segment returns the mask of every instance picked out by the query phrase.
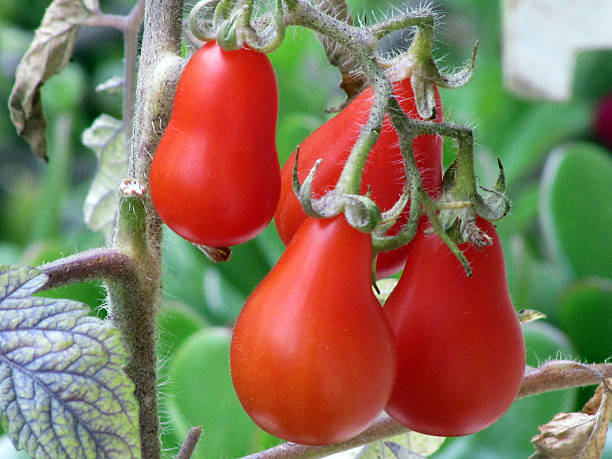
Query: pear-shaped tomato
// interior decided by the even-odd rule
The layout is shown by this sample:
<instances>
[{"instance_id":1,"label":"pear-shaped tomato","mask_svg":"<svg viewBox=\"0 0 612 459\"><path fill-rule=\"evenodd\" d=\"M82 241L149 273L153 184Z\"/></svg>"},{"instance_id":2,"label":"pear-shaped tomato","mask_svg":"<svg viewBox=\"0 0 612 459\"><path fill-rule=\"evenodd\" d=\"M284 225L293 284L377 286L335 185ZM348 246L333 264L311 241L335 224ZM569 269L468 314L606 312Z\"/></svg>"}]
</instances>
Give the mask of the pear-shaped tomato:
<instances>
[{"instance_id":1,"label":"pear-shaped tomato","mask_svg":"<svg viewBox=\"0 0 612 459\"><path fill-rule=\"evenodd\" d=\"M198 50L188 62L178 84L171 118L155 153L150 174L150 187L153 203L162 220L175 232L194 243L216 247L240 244L256 236L272 219L280 193L280 170L275 141L278 98L276 81L273 69L266 55L246 48L234 51L224 51L214 42L209 42Z\"/></svg>"},{"instance_id":2,"label":"pear-shaped tomato","mask_svg":"<svg viewBox=\"0 0 612 459\"><path fill-rule=\"evenodd\" d=\"M413 241L402 277L385 304L384 310L395 333L398 356L398 372L394 389L386 410L391 417L412 430L430 435L455 436L472 434L490 425L504 414L516 397L525 370L525 350L522 331L508 292L502 248L494 226L483 220L477 224L493 238L493 244L480 251L467 243L461 247L473 270L473 276L468 278L459 262L443 242L434 234L418 233Z\"/></svg>"},{"instance_id":3,"label":"pear-shaped tomato","mask_svg":"<svg viewBox=\"0 0 612 459\"><path fill-rule=\"evenodd\" d=\"M395 377L395 353L392 333L371 287L371 237L350 227L342 215L330 220L308 219L301 227L274 268L249 297L237 321L232 341L230 359L232 376L237 395L246 411L258 425L273 435L294 442L309 444L326 444L345 440L359 433L373 421L386 405Z\"/></svg>"},{"instance_id":4,"label":"pear-shaped tomato","mask_svg":"<svg viewBox=\"0 0 612 459\"><path fill-rule=\"evenodd\" d=\"M335 186L350 152L358 137L361 127L366 123L373 101L373 90L368 88L358 96L338 114L317 129L299 145L298 176L301 182L305 179L317 159L322 158L322 162L317 170L312 187L313 194L318 197ZM405 179L402 156L397 135L389 118L385 117L380 136L369 156L364 171L361 193L365 195L369 188L371 197L383 211L390 209L403 192ZM292 189L292 174L295 163L295 151L283 166L281 195L275 217L275 223L281 238L287 245L306 216ZM434 135L424 135L416 138L413 144L415 159L420 171L424 188L432 197L436 197L441 186L442 170L442 137ZM377 277L382 278L397 272L403 267L408 248L404 247L379 254L377 260ZM394 83L394 93L405 113L412 118L418 118L415 106L414 96L409 79ZM396 234L410 216L407 208L394 227L389 231L389 235ZM436 92L436 121L442 121L442 109L438 94Z\"/></svg>"}]
</instances>

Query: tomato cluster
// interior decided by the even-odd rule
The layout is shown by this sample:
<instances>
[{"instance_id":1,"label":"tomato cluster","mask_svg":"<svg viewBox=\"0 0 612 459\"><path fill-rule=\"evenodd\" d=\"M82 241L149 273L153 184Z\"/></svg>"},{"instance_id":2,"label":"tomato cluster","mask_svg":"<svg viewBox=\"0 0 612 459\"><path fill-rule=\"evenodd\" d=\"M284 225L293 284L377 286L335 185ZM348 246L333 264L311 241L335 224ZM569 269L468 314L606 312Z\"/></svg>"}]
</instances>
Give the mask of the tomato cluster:
<instances>
[{"instance_id":1,"label":"tomato cluster","mask_svg":"<svg viewBox=\"0 0 612 459\"><path fill-rule=\"evenodd\" d=\"M359 95L336 116L321 126L300 144L299 151L298 178L303 182L317 159L322 159L314 178L311 191L318 198L336 184L351 150L357 139L361 128L367 121L373 102L373 92L370 86ZM388 117L385 117L379 138L369 154L363 174L361 193L369 192L370 196L383 212L390 209L402 193L405 183L402 153L400 149L398 137ZM292 189L292 175L295 164L295 151L289 158L281 170L282 177L281 194L274 220L279 234L284 243L288 244L306 216ZM413 141L414 156L421 175L423 187L432 197L436 197L440 188L442 177L442 137L435 135L421 135ZM407 255L408 247L404 246L397 249L379 254L376 265L378 278L384 278L402 269ZM420 118L416 110L410 79L394 83L394 94L406 114L413 118ZM388 235L395 235L408 220L409 212L407 207L394 226L389 230ZM436 121L442 121L442 109L439 96L436 92Z\"/></svg>"},{"instance_id":2,"label":"tomato cluster","mask_svg":"<svg viewBox=\"0 0 612 459\"><path fill-rule=\"evenodd\" d=\"M308 444L325 444L345 440L361 432L384 410L400 423L416 431L439 436L469 435L495 422L515 399L526 366L522 331L509 296L500 242L492 223L480 219L477 225L493 239L493 244L480 251L468 244L460 247L472 268L473 276L469 279L455 256L437 236L424 231L424 217L411 244L378 256L377 277L384 277L404 269L398 284L382 308L372 289L372 237L351 227L342 214L330 219L307 218L291 188L295 153L280 172L275 145L277 94L275 76L266 55L247 49L225 52L212 41L199 49L189 62L178 85L172 116L154 157L150 179L152 200L161 217L175 232L196 243L211 246L236 245L255 236L274 217L280 236L287 245L284 255L248 299L235 325L230 354L232 381L241 404L255 422L270 433L289 441ZM334 187L372 105L372 89L368 89L301 143L298 176L302 181L317 159L322 158L311 189L317 197ZM383 211L391 208L404 189L404 169L398 136L386 117L378 140L370 153L364 170L362 188ZM434 198L440 192L442 172L442 140L438 135L417 136L412 147L425 190ZM394 93L407 116L418 117L409 80L394 83ZM407 209L388 234L395 234L408 219ZM442 110L437 92L436 121L442 121Z\"/></svg>"}]
</instances>

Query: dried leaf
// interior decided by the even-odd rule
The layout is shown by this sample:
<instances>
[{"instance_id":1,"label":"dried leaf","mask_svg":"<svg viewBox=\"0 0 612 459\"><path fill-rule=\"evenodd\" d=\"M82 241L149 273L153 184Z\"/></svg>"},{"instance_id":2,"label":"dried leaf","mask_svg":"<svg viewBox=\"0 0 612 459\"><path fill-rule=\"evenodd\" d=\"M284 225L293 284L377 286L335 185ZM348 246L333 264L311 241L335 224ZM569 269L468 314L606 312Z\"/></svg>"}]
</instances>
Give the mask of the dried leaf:
<instances>
[{"instance_id":1,"label":"dried leaf","mask_svg":"<svg viewBox=\"0 0 612 459\"><path fill-rule=\"evenodd\" d=\"M24 449L34 458L68 459L91 457L122 458L140 458L140 448L138 421L138 406L133 394L134 386L122 369L126 363L126 353L118 332L109 323L88 315L89 307L76 301L31 296L45 285L48 277L33 268L0 267L0 411L6 431L17 449Z\"/></svg>"},{"instance_id":2,"label":"dried leaf","mask_svg":"<svg viewBox=\"0 0 612 459\"><path fill-rule=\"evenodd\" d=\"M329 38L323 35L318 35L319 40L323 46L330 63L338 68L341 73L341 81L339 85L347 95L347 99L341 106L327 110L329 111L338 111L363 90L367 84L367 79L364 74L360 69L356 62L345 48ZM317 5L320 10L333 17L350 25L354 23L346 0L321 0Z\"/></svg>"},{"instance_id":3,"label":"dried leaf","mask_svg":"<svg viewBox=\"0 0 612 459\"><path fill-rule=\"evenodd\" d=\"M17 69L15 83L9 99L9 107L12 120L19 134L23 136L37 156L42 158L47 159L46 151L47 147L45 135L46 121L43 111L40 89L48 78L61 72L68 62L71 56L76 34L80 26L93 14L87 9L82 0L54 0L48 8L29 48L22 59Z\"/></svg>"},{"instance_id":4,"label":"dried leaf","mask_svg":"<svg viewBox=\"0 0 612 459\"><path fill-rule=\"evenodd\" d=\"M444 437L439 437L426 435L411 431L385 440L376 441L362 447L358 452L356 458L361 459L378 459L382 457L388 457L390 451L396 459L421 459L429 456L435 453L441 446L445 439Z\"/></svg>"},{"instance_id":5,"label":"dried leaf","mask_svg":"<svg viewBox=\"0 0 612 459\"><path fill-rule=\"evenodd\" d=\"M536 310L532 309L520 309L517 313L519 320L521 324L525 324L534 321L544 319L548 316Z\"/></svg>"},{"instance_id":6,"label":"dried leaf","mask_svg":"<svg viewBox=\"0 0 612 459\"><path fill-rule=\"evenodd\" d=\"M95 231L103 231L108 237L110 233L114 217L116 192L122 180L127 173L127 155L125 151L125 133L122 122L108 115L103 114L96 119L90 128L84 131L82 138L83 144L92 149L95 153L98 160L98 169L84 204L84 218L88 227Z\"/></svg>"},{"instance_id":7,"label":"dried leaf","mask_svg":"<svg viewBox=\"0 0 612 459\"><path fill-rule=\"evenodd\" d=\"M536 459L570 457L585 459L596 459L601 457L605 443L608 426L612 417L612 394L609 388L612 383L612 379L608 379L607 386L600 385L592 398L585 406L582 413L557 413L551 422L539 427L540 433L531 439L537 452L530 457Z\"/></svg>"},{"instance_id":8,"label":"dried leaf","mask_svg":"<svg viewBox=\"0 0 612 459\"><path fill-rule=\"evenodd\" d=\"M387 448L392 452L396 459L424 459L425 457L403 446L393 442L386 441L384 443Z\"/></svg>"}]
</instances>

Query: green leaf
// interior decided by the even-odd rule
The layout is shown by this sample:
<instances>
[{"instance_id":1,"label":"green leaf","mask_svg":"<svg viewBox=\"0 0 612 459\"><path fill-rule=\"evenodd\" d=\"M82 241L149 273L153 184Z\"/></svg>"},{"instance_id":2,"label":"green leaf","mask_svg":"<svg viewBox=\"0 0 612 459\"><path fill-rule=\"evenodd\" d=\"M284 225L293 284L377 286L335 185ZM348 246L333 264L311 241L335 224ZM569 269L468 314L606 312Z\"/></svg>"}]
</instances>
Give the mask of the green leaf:
<instances>
[{"instance_id":1,"label":"green leaf","mask_svg":"<svg viewBox=\"0 0 612 459\"><path fill-rule=\"evenodd\" d=\"M250 419L242 408L233 388L230 374L229 357L231 334L227 328L206 328L190 336L177 351L169 366L170 380L166 388L166 400L172 425L176 430L178 437L183 439L192 426L202 425L204 432L192 457L205 459L225 457L238 457L270 445L270 436L262 432Z\"/></svg>"},{"instance_id":2,"label":"green leaf","mask_svg":"<svg viewBox=\"0 0 612 459\"><path fill-rule=\"evenodd\" d=\"M181 344L190 336L206 326L205 320L192 309L180 302L165 302L159 315L158 324L160 337L158 345L158 357L161 362L165 363L174 355ZM175 430L170 428L164 428L162 432L162 445L165 450L180 448L183 438L179 439ZM171 425L167 404L167 397L161 396L159 402L160 423L165 426ZM162 392L170 379L168 365L162 364L158 376Z\"/></svg>"},{"instance_id":3,"label":"green leaf","mask_svg":"<svg viewBox=\"0 0 612 459\"><path fill-rule=\"evenodd\" d=\"M587 132L590 126L591 114L591 105L584 103L569 103L567 104L548 104L536 105L527 112L514 127L505 148L499 153L502 158L506 174L510 183L524 177L539 168L549 151L557 145Z\"/></svg>"},{"instance_id":4,"label":"green leaf","mask_svg":"<svg viewBox=\"0 0 612 459\"><path fill-rule=\"evenodd\" d=\"M6 431L18 449L24 449L34 458L74 458L89 457L140 458L140 446L138 426L138 407L133 394L133 385L122 369L126 363L125 352L118 331L105 322L87 315L89 308L75 301L51 299L31 296L45 285L47 277L33 268L15 268L1 267L0 272L0 410Z\"/></svg>"},{"instance_id":5,"label":"green leaf","mask_svg":"<svg viewBox=\"0 0 612 459\"><path fill-rule=\"evenodd\" d=\"M559 307L560 324L572 341L580 357L591 362L602 362L612 358L612 281L594 279L590 279L573 285L562 296Z\"/></svg>"},{"instance_id":6,"label":"green leaf","mask_svg":"<svg viewBox=\"0 0 612 459\"><path fill-rule=\"evenodd\" d=\"M116 199L116 192L122 180L127 173L127 156L125 150L125 131L122 122L104 113L96 119L91 127L84 131L82 137L83 144L95 152L98 162L98 169L84 204L84 216L86 224L94 231L103 231L108 237L110 233L115 213Z\"/></svg>"},{"instance_id":7,"label":"green leaf","mask_svg":"<svg viewBox=\"0 0 612 459\"><path fill-rule=\"evenodd\" d=\"M523 235L517 234L504 245L504 253L506 262L508 283L513 303L519 309L535 309L545 314L551 322L558 323L558 298L561 291L567 285L568 276L564 268L552 262L538 259L531 252Z\"/></svg>"},{"instance_id":8,"label":"green leaf","mask_svg":"<svg viewBox=\"0 0 612 459\"><path fill-rule=\"evenodd\" d=\"M612 279L612 239L611 235L612 217L611 193L612 189L612 159L607 151L600 147L589 143L574 143L555 151L549 158L546 164L541 185L543 231L548 245L555 256L567 263L576 277L581 278L592 276Z\"/></svg>"}]
</instances>

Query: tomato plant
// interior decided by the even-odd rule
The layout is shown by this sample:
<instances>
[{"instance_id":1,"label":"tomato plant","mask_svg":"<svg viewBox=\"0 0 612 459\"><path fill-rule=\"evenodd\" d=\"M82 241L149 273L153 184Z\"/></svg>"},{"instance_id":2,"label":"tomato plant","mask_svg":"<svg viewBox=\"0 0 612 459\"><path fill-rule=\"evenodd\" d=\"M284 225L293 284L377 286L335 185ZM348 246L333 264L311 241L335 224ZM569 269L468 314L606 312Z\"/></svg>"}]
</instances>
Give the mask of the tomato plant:
<instances>
[{"instance_id":1,"label":"tomato plant","mask_svg":"<svg viewBox=\"0 0 612 459\"><path fill-rule=\"evenodd\" d=\"M353 146L357 140L361 127L366 123L373 101L373 92L371 88L367 88L336 116L321 126L303 141L299 148L298 176L301 182L305 179L317 159L323 159L317 170L312 187L313 194L318 197L332 188L336 183ZM402 156L397 135L388 117L385 117L380 136L369 156L364 170L361 191L364 195L369 189L372 198L383 212L392 207L402 193L405 182ZM275 223L282 241L287 245L306 216L292 189L292 175L295 163L295 151L283 166L281 173L282 177L281 194L275 217ZM436 196L441 185L442 169L442 137L434 135L423 135L416 138L413 145L415 159L421 173L424 189L432 196ZM380 279L401 270L407 254L407 245L397 249L379 254L377 260L377 275ZM404 111L412 118L417 118L414 96L409 79L394 83L394 93ZM388 235L396 234L410 215L406 209ZM438 94L436 92L436 121L442 121L442 109Z\"/></svg>"},{"instance_id":2,"label":"tomato plant","mask_svg":"<svg viewBox=\"0 0 612 459\"><path fill-rule=\"evenodd\" d=\"M369 235L352 229L342 216L329 220L309 219L302 225L278 263L249 297L236 323L230 352L231 372L236 392L244 408L257 424L274 435L290 441L308 444L325 444L348 439L367 427L383 409L389 397L395 374L395 354L392 332L371 287L371 247Z\"/></svg>"},{"instance_id":3,"label":"tomato plant","mask_svg":"<svg viewBox=\"0 0 612 459\"><path fill-rule=\"evenodd\" d=\"M280 170L275 143L276 122L278 105L277 87L273 69L266 55L245 48L235 51L224 51L214 42L208 42L197 51L189 61L178 83L171 119L160 141L151 166L150 179L151 196L156 209L164 222L178 234L194 243L216 247L240 244L256 236L271 220L278 201L280 190Z\"/></svg>"},{"instance_id":4,"label":"tomato plant","mask_svg":"<svg viewBox=\"0 0 612 459\"><path fill-rule=\"evenodd\" d=\"M436 236L419 232L413 241L402 277L385 304L384 310L395 333L398 352L398 374L391 398L386 409L389 415L410 429L426 434L442 436L461 436L479 431L491 424L504 414L516 397L525 369L525 350L522 331L508 292L502 248L494 226L482 219L478 226L493 238L493 244L480 251L468 244L460 246L472 266L473 276L467 279L463 269L446 245Z\"/></svg>"}]
</instances>

